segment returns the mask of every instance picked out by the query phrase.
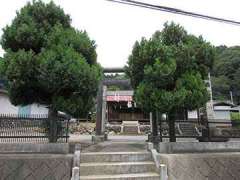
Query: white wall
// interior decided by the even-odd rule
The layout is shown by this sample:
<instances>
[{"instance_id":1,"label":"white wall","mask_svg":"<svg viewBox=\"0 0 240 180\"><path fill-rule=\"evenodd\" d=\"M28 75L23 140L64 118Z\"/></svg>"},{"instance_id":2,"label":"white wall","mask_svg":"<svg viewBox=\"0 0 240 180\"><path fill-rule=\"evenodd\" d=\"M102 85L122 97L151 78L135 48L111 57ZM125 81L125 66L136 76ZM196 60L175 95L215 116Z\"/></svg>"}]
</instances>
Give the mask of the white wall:
<instances>
[{"instance_id":1,"label":"white wall","mask_svg":"<svg viewBox=\"0 0 240 180\"><path fill-rule=\"evenodd\" d=\"M231 110L231 106L214 106L214 110L229 110L230 111Z\"/></svg>"},{"instance_id":2,"label":"white wall","mask_svg":"<svg viewBox=\"0 0 240 180\"><path fill-rule=\"evenodd\" d=\"M45 108L47 107L42 105L36 104L32 104L31 107L31 114L44 114L42 115L48 114L48 108Z\"/></svg>"},{"instance_id":3,"label":"white wall","mask_svg":"<svg viewBox=\"0 0 240 180\"><path fill-rule=\"evenodd\" d=\"M222 120L230 120L231 119L230 115L230 111L224 110L226 111L222 110L214 110L215 115L215 119L218 120L218 119L220 120L224 119Z\"/></svg>"},{"instance_id":4,"label":"white wall","mask_svg":"<svg viewBox=\"0 0 240 180\"><path fill-rule=\"evenodd\" d=\"M7 94L0 93L0 114L18 114L18 107L11 104L11 103L7 95Z\"/></svg>"},{"instance_id":5,"label":"white wall","mask_svg":"<svg viewBox=\"0 0 240 180\"><path fill-rule=\"evenodd\" d=\"M12 105L7 94L3 93L0 93L0 114L18 114L19 112L19 106L16 106ZM32 104L31 107L31 114L41 114L39 115L44 114L42 115L48 114L48 108L47 110L46 106L41 105L37 104Z\"/></svg>"}]
</instances>

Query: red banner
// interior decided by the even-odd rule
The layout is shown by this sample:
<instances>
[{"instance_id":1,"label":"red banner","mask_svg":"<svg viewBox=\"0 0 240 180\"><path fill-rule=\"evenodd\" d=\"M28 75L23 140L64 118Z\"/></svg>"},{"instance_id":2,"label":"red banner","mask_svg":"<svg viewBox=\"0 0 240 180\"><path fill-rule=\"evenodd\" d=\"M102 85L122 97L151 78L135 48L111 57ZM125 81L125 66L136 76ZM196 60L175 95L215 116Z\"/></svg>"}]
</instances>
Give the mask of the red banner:
<instances>
[{"instance_id":1,"label":"red banner","mask_svg":"<svg viewBox=\"0 0 240 180\"><path fill-rule=\"evenodd\" d=\"M114 101L119 102L120 101L124 101L129 102L133 101L132 96L119 96L115 95L117 96L107 96L107 101L112 101L110 102Z\"/></svg>"}]
</instances>

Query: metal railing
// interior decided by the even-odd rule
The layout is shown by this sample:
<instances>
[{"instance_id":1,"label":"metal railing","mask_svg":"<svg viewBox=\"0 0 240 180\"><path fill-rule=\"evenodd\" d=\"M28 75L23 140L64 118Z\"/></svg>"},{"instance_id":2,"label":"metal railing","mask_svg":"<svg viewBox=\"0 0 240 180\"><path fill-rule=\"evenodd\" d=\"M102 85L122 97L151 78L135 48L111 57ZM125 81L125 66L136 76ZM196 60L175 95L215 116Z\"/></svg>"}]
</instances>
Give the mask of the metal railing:
<instances>
[{"instance_id":1,"label":"metal railing","mask_svg":"<svg viewBox=\"0 0 240 180\"><path fill-rule=\"evenodd\" d=\"M204 122L199 122L195 120L176 120L175 123L175 134L176 138L195 138L200 139L198 140L205 139L211 141L223 140L227 140L231 138L240 138L240 121L220 120L211 120ZM160 138L169 138L169 129L168 122L163 120L159 126Z\"/></svg>"},{"instance_id":2,"label":"metal railing","mask_svg":"<svg viewBox=\"0 0 240 180\"><path fill-rule=\"evenodd\" d=\"M54 135L56 136L57 142L67 142L69 137L68 132L69 126L68 128L69 120L61 117L54 119L56 125L54 126L50 125L52 124L48 116L46 115L26 115L4 114L0 114L0 142L3 143L27 142L36 143L45 143L49 142L50 137ZM51 133L53 132L57 132L55 134Z\"/></svg>"}]
</instances>

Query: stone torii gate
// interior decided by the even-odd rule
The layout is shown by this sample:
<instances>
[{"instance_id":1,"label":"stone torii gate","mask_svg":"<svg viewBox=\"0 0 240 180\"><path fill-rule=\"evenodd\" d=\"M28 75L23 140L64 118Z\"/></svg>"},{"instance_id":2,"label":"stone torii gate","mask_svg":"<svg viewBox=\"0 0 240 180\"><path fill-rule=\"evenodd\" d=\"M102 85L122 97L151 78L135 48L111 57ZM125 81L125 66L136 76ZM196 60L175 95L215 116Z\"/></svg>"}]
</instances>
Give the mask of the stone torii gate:
<instances>
[{"instance_id":1,"label":"stone torii gate","mask_svg":"<svg viewBox=\"0 0 240 180\"><path fill-rule=\"evenodd\" d=\"M106 112L106 98L107 86L114 85L124 85L131 86L130 80L123 80L103 79L100 83L99 85L97 97L97 104L96 123L96 132L95 136L91 137L94 142L98 142L103 141L107 139L107 135L105 132L105 126L106 116L105 118ZM124 73L124 68L104 68L103 73Z\"/></svg>"},{"instance_id":2,"label":"stone torii gate","mask_svg":"<svg viewBox=\"0 0 240 180\"><path fill-rule=\"evenodd\" d=\"M105 131L105 126L106 116L105 118L106 112L106 103L107 86L112 85L122 85L131 87L131 83L129 79L125 80L107 79L103 79L100 83L99 85L97 97L97 105L96 124L96 132L95 136L92 136L92 141L95 142L100 142L106 140L107 140L107 135ZM158 118L156 113L150 113L151 134L151 137L148 138L153 142L158 142L159 140L158 131L159 133L158 124ZM125 73L124 68L119 67L121 68L104 68L103 73Z\"/></svg>"}]
</instances>

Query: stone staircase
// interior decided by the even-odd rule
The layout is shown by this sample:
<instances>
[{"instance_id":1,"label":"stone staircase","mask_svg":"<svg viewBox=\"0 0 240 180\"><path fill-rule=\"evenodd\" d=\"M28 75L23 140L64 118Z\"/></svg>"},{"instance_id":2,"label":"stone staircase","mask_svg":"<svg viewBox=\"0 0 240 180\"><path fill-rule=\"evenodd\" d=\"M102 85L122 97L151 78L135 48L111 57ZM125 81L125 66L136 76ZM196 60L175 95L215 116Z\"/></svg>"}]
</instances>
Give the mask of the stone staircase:
<instances>
[{"instance_id":1,"label":"stone staircase","mask_svg":"<svg viewBox=\"0 0 240 180\"><path fill-rule=\"evenodd\" d=\"M182 133L181 135L188 136L199 136L199 135L196 129L194 124L190 123L179 123L179 127Z\"/></svg>"},{"instance_id":2,"label":"stone staircase","mask_svg":"<svg viewBox=\"0 0 240 180\"><path fill-rule=\"evenodd\" d=\"M123 121L121 127L121 133L126 134L140 134L139 122L137 121Z\"/></svg>"},{"instance_id":3,"label":"stone staircase","mask_svg":"<svg viewBox=\"0 0 240 180\"><path fill-rule=\"evenodd\" d=\"M159 180L160 178L157 172L155 164L151 156L151 153L147 152L88 152L86 153L81 153L80 164L80 180Z\"/></svg>"}]
</instances>

